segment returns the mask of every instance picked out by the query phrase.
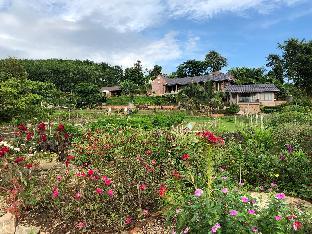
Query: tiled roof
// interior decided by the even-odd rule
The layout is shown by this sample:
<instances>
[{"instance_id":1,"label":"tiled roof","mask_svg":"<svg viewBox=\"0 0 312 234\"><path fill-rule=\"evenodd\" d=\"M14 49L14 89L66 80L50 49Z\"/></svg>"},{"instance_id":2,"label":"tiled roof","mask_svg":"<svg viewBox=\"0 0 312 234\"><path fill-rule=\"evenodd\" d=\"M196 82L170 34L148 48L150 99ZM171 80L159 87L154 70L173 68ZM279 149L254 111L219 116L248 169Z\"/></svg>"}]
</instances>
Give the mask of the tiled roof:
<instances>
[{"instance_id":1,"label":"tiled roof","mask_svg":"<svg viewBox=\"0 0 312 234\"><path fill-rule=\"evenodd\" d=\"M121 89L121 87L119 86L112 86L110 87L103 87L99 90L102 92L107 91L111 92L112 91L120 91Z\"/></svg>"},{"instance_id":2,"label":"tiled roof","mask_svg":"<svg viewBox=\"0 0 312 234\"><path fill-rule=\"evenodd\" d=\"M235 79L230 74L218 73L212 73L208 75L207 75L191 77L178 78L172 79L165 77L166 83L167 86L178 85L185 85L193 83L197 83L206 82L210 80L213 81L229 81Z\"/></svg>"},{"instance_id":3,"label":"tiled roof","mask_svg":"<svg viewBox=\"0 0 312 234\"><path fill-rule=\"evenodd\" d=\"M226 92L237 93L252 93L271 92L279 92L280 90L273 84L252 84L248 85L228 85L225 89Z\"/></svg>"}]
</instances>

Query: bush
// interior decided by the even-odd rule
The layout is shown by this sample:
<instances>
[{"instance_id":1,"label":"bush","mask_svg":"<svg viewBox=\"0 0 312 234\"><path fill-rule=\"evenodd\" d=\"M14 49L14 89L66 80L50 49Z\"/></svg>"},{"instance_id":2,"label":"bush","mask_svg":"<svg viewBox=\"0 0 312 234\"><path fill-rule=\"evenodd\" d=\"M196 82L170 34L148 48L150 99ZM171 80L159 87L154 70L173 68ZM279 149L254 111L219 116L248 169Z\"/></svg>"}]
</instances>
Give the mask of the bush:
<instances>
[{"instance_id":1,"label":"bush","mask_svg":"<svg viewBox=\"0 0 312 234\"><path fill-rule=\"evenodd\" d=\"M230 115L238 113L240 110L240 108L238 104L232 104L226 109L226 113L228 114L232 114Z\"/></svg>"},{"instance_id":2,"label":"bush","mask_svg":"<svg viewBox=\"0 0 312 234\"><path fill-rule=\"evenodd\" d=\"M130 103L132 103L136 105L173 105L178 104L174 95L165 95L163 96L126 96L112 97L107 99L106 104L109 105L127 105Z\"/></svg>"}]
</instances>

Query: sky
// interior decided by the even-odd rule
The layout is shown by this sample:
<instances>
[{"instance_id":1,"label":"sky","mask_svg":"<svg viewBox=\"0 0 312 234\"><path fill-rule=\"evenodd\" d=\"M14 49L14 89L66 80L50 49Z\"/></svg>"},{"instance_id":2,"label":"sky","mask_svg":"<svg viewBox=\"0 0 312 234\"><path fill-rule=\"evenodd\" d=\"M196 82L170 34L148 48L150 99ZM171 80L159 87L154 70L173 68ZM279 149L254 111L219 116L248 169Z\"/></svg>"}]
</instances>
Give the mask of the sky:
<instances>
[{"instance_id":1,"label":"sky","mask_svg":"<svg viewBox=\"0 0 312 234\"><path fill-rule=\"evenodd\" d=\"M12 57L38 59L56 58L69 59L87 59L97 62L106 62L113 65L120 65L124 68L132 66L137 60L141 60L144 67L150 68L157 64L162 66L165 73L173 72L179 64L190 59L203 60L208 51L216 50L228 59L228 65L225 69L241 66L254 67L266 66L266 56L271 53L281 53L278 48L278 44L292 37L301 39L312 40L312 0L0 0L0 58Z\"/></svg>"}]
</instances>

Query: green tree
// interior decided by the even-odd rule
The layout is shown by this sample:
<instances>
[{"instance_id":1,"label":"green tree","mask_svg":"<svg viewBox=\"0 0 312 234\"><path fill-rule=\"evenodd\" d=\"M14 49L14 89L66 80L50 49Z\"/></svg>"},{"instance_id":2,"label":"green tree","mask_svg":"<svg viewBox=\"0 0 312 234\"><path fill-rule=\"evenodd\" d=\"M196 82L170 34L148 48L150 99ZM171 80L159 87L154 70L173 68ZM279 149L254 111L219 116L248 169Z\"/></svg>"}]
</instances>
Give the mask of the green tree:
<instances>
[{"instance_id":1,"label":"green tree","mask_svg":"<svg viewBox=\"0 0 312 234\"><path fill-rule=\"evenodd\" d=\"M208 68L213 72L220 71L223 67L227 66L227 59L217 52L213 50L211 51L207 52L209 53L205 56L205 63Z\"/></svg>"},{"instance_id":2,"label":"green tree","mask_svg":"<svg viewBox=\"0 0 312 234\"><path fill-rule=\"evenodd\" d=\"M124 80L133 82L135 84L139 85L143 85L146 83L146 79L145 79L142 66L141 61L137 61L134 65L133 67L125 69Z\"/></svg>"},{"instance_id":3,"label":"green tree","mask_svg":"<svg viewBox=\"0 0 312 234\"><path fill-rule=\"evenodd\" d=\"M283 84L284 83L284 79L283 72L284 71L283 66L283 62L282 58L278 55L274 54L270 54L267 58L267 62L266 66L271 68L271 71L268 72L268 76L272 77L276 80Z\"/></svg>"},{"instance_id":4,"label":"green tree","mask_svg":"<svg viewBox=\"0 0 312 234\"><path fill-rule=\"evenodd\" d=\"M236 85L237 84L251 84L264 83L271 82L271 81L267 76L265 72L265 69L261 68L253 68L241 67L237 67L229 70L229 73L234 76Z\"/></svg>"},{"instance_id":5,"label":"green tree","mask_svg":"<svg viewBox=\"0 0 312 234\"><path fill-rule=\"evenodd\" d=\"M77 107L93 107L98 104L102 102L104 98L101 95L97 86L93 84L87 83L78 83L75 88L75 92L78 98L77 99Z\"/></svg>"},{"instance_id":6,"label":"green tree","mask_svg":"<svg viewBox=\"0 0 312 234\"><path fill-rule=\"evenodd\" d=\"M179 65L175 74L178 77L187 77L200 76L205 74L207 70L207 67L205 62L196 60L187 60L187 61Z\"/></svg>"},{"instance_id":7,"label":"green tree","mask_svg":"<svg viewBox=\"0 0 312 234\"><path fill-rule=\"evenodd\" d=\"M308 95L312 96L312 40L308 41L291 38L283 43L284 44L279 44L279 47L282 51L282 56L284 63L284 67L286 75L289 81L293 82L295 86L305 90Z\"/></svg>"}]
</instances>

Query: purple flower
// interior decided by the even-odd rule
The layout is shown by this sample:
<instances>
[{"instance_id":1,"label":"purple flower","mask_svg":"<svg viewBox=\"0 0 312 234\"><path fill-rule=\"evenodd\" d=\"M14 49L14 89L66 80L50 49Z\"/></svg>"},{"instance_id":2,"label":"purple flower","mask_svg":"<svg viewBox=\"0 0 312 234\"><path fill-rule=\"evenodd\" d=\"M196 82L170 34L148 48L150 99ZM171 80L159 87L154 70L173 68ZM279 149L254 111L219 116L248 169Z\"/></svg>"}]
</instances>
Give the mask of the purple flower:
<instances>
[{"instance_id":1,"label":"purple flower","mask_svg":"<svg viewBox=\"0 0 312 234\"><path fill-rule=\"evenodd\" d=\"M223 188L221 191L225 194L229 193L228 192L228 188Z\"/></svg>"},{"instance_id":2,"label":"purple flower","mask_svg":"<svg viewBox=\"0 0 312 234\"><path fill-rule=\"evenodd\" d=\"M248 213L254 215L256 214L256 211L251 209L252 210L248 210Z\"/></svg>"},{"instance_id":3,"label":"purple flower","mask_svg":"<svg viewBox=\"0 0 312 234\"><path fill-rule=\"evenodd\" d=\"M202 196L203 192L203 190L201 189L196 189L194 193L195 196L198 197Z\"/></svg>"},{"instance_id":4,"label":"purple flower","mask_svg":"<svg viewBox=\"0 0 312 234\"><path fill-rule=\"evenodd\" d=\"M286 147L289 154L293 152L293 148L292 145L288 144L286 144L285 147Z\"/></svg>"},{"instance_id":5,"label":"purple flower","mask_svg":"<svg viewBox=\"0 0 312 234\"><path fill-rule=\"evenodd\" d=\"M287 158L282 154L281 153L279 158L282 162L283 161Z\"/></svg>"},{"instance_id":6,"label":"purple flower","mask_svg":"<svg viewBox=\"0 0 312 234\"><path fill-rule=\"evenodd\" d=\"M241 201L244 203L248 203L249 199L247 197L243 196L242 198L241 196Z\"/></svg>"},{"instance_id":7,"label":"purple flower","mask_svg":"<svg viewBox=\"0 0 312 234\"><path fill-rule=\"evenodd\" d=\"M257 200L256 202L256 199L255 199L251 200L252 205L253 204L256 204Z\"/></svg>"},{"instance_id":8,"label":"purple flower","mask_svg":"<svg viewBox=\"0 0 312 234\"><path fill-rule=\"evenodd\" d=\"M275 195L275 198L279 199L282 200L280 199L285 199L285 197L286 197L284 193L279 193Z\"/></svg>"},{"instance_id":9,"label":"purple flower","mask_svg":"<svg viewBox=\"0 0 312 234\"><path fill-rule=\"evenodd\" d=\"M237 216L238 212L239 211L234 210L230 210L229 213L231 216Z\"/></svg>"}]
</instances>

